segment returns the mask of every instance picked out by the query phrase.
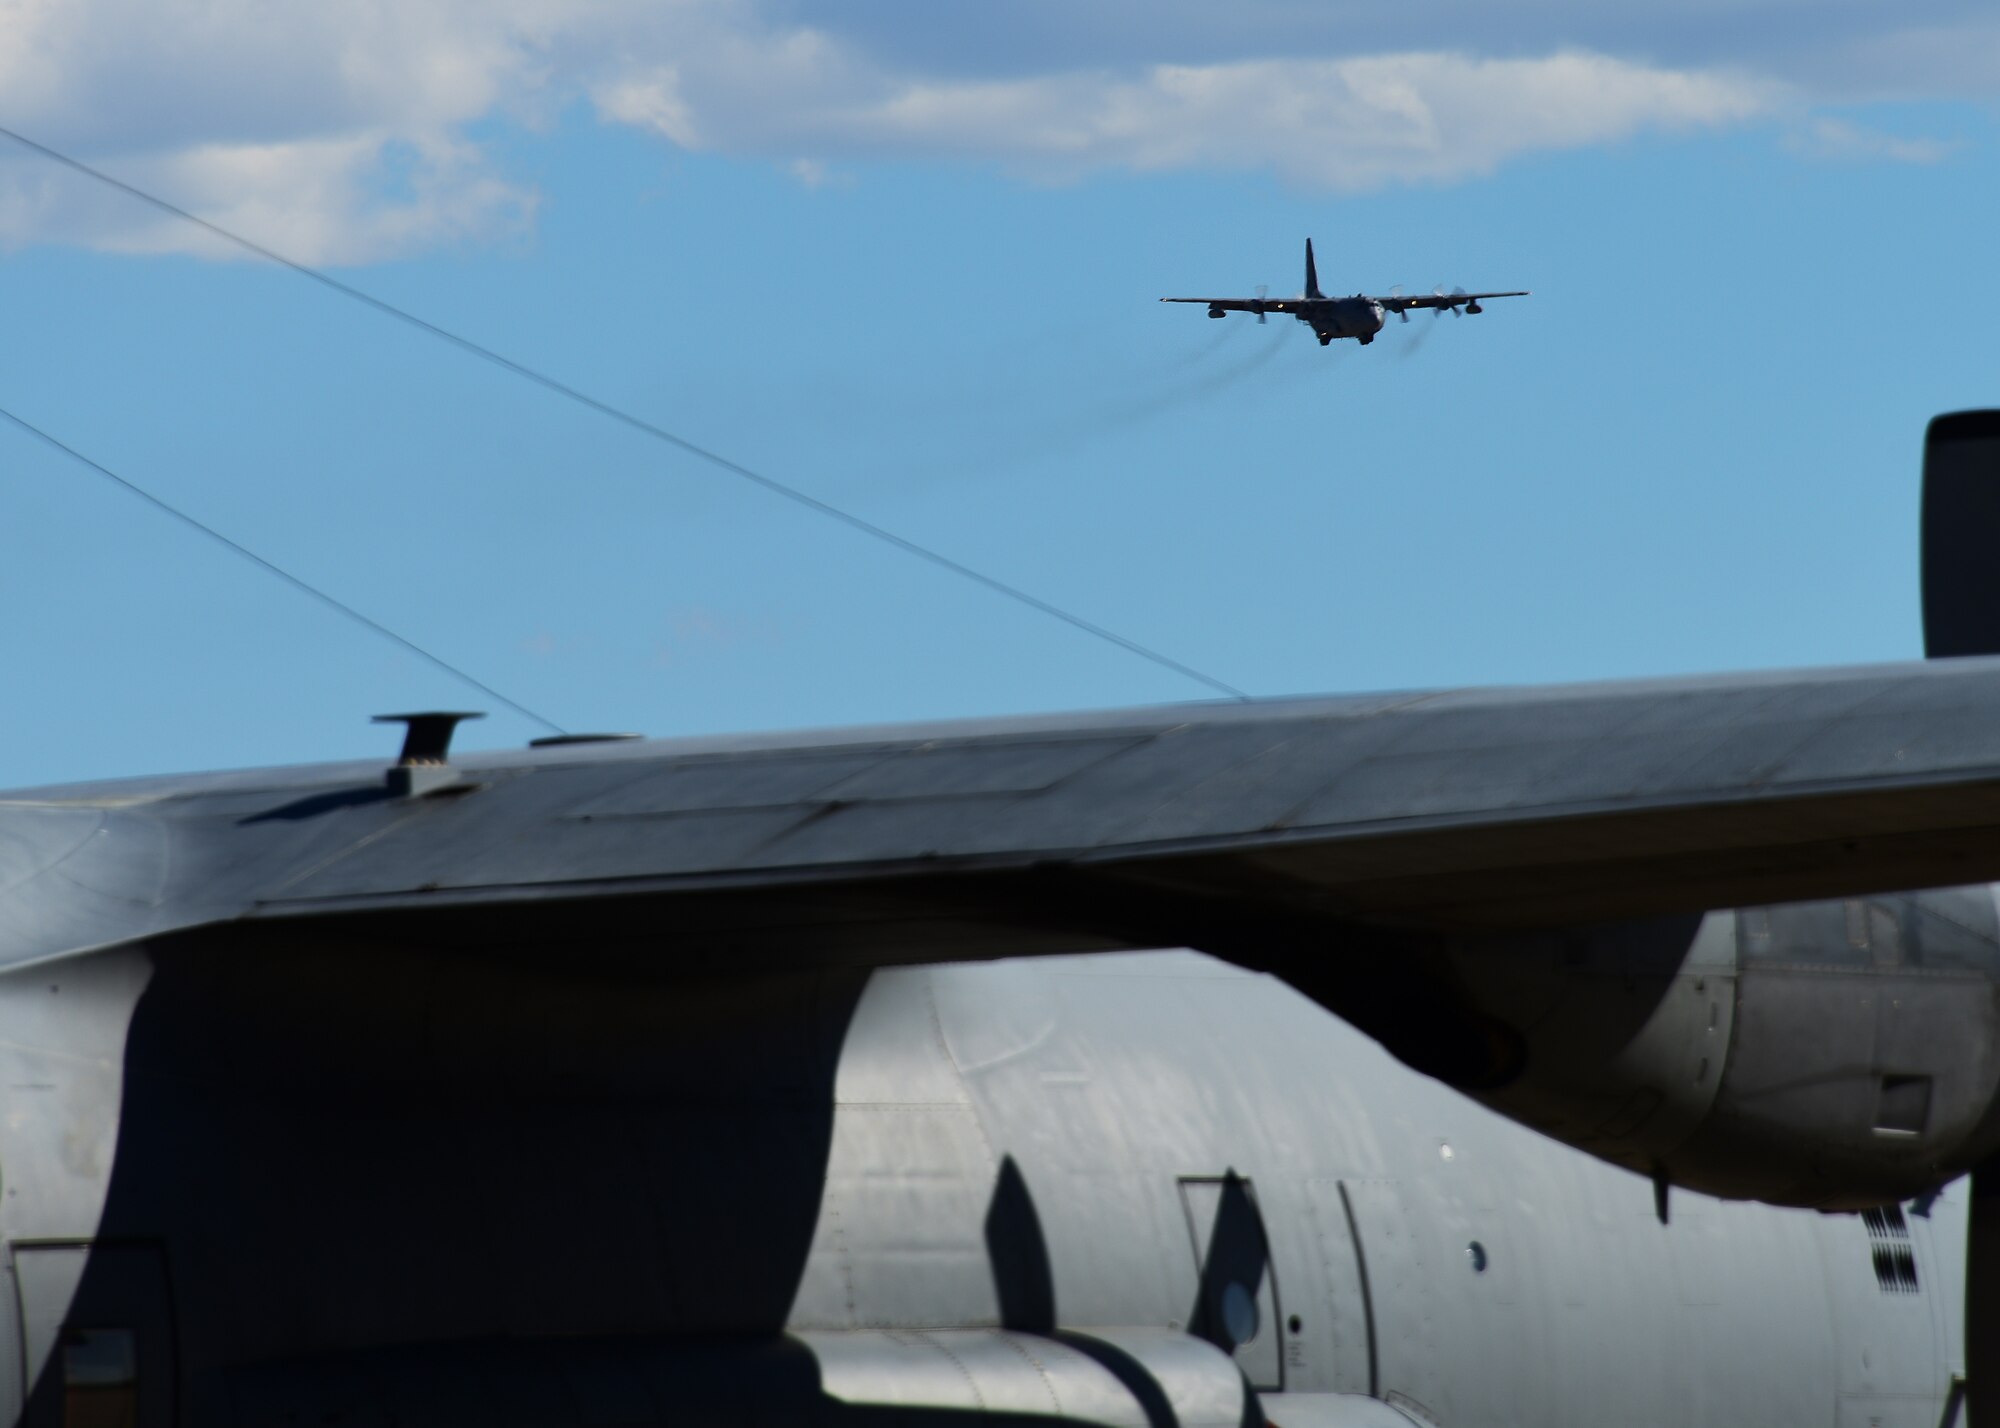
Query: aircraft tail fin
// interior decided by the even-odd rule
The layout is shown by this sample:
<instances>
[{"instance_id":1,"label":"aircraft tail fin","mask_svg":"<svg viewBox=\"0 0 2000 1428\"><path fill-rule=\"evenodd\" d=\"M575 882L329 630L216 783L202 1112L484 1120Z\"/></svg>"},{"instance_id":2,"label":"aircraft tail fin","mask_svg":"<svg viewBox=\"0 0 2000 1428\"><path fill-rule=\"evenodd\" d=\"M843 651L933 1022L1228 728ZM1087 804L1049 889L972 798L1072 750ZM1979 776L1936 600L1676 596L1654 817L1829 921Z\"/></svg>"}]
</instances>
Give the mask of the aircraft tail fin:
<instances>
[{"instance_id":1,"label":"aircraft tail fin","mask_svg":"<svg viewBox=\"0 0 2000 1428\"><path fill-rule=\"evenodd\" d=\"M1312 241L1309 237L1306 241L1305 272L1305 283L1304 296L1308 298L1324 298L1318 284Z\"/></svg>"},{"instance_id":2,"label":"aircraft tail fin","mask_svg":"<svg viewBox=\"0 0 2000 1428\"><path fill-rule=\"evenodd\" d=\"M2000 410L1977 410L1940 415L1928 425L1925 450L1921 531L1922 606L1926 653L1929 658L2000 653L2000 565L1994 561L1994 542L2000 538Z\"/></svg>"}]
</instances>

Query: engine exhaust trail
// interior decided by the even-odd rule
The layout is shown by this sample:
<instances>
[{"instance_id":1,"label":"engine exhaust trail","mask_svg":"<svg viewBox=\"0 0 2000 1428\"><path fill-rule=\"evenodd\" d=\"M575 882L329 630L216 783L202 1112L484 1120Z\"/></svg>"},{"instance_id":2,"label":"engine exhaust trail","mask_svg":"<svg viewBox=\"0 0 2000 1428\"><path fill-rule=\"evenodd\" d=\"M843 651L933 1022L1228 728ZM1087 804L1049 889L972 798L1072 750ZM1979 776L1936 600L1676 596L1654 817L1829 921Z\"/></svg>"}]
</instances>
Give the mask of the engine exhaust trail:
<instances>
[{"instance_id":1,"label":"engine exhaust trail","mask_svg":"<svg viewBox=\"0 0 2000 1428\"><path fill-rule=\"evenodd\" d=\"M1183 353L1166 358L1158 365L1164 371L1179 371L1198 365L1231 342L1231 340L1249 324L1224 322L1221 330Z\"/></svg>"},{"instance_id":2,"label":"engine exhaust trail","mask_svg":"<svg viewBox=\"0 0 2000 1428\"><path fill-rule=\"evenodd\" d=\"M1419 331L1406 342L1399 345L1397 353L1398 360L1410 360L1424 347L1439 324L1434 318L1419 325Z\"/></svg>"},{"instance_id":3,"label":"engine exhaust trail","mask_svg":"<svg viewBox=\"0 0 2000 1428\"><path fill-rule=\"evenodd\" d=\"M955 478L982 477L1084 446L1172 411L1201 406L1227 393L1260 372L1274 360L1282 348L1282 338L1275 336L1225 366L1180 377L1162 384L1150 381L1138 392L1106 398L1070 415L1056 418L1024 442L988 451L985 457L936 470ZM1226 333L1211 341L1188 365L1220 348L1231 336Z\"/></svg>"}]
</instances>

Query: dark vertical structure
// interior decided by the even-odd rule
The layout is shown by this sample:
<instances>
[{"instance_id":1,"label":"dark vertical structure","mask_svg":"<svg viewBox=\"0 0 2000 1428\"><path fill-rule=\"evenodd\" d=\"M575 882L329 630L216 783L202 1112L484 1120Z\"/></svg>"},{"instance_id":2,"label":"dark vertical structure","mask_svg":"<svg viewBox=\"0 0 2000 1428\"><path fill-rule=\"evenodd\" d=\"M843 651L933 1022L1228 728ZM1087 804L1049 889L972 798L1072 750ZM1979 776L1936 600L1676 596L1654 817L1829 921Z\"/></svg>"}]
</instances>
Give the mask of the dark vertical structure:
<instances>
[{"instance_id":1,"label":"dark vertical structure","mask_svg":"<svg viewBox=\"0 0 2000 1428\"><path fill-rule=\"evenodd\" d=\"M1930 422L1926 435L1922 505L1922 588L1925 653L1930 659L2000 654L2000 409L1941 414ZM1985 1417L2000 1403L2000 1165L1989 1162L1973 1171L1967 1271L1965 1345L1969 1392Z\"/></svg>"},{"instance_id":2,"label":"dark vertical structure","mask_svg":"<svg viewBox=\"0 0 2000 1428\"><path fill-rule=\"evenodd\" d=\"M1932 658L2000 654L2000 409L1941 414L1930 422L1926 435L1922 505L1922 592L1925 653Z\"/></svg>"}]
</instances>

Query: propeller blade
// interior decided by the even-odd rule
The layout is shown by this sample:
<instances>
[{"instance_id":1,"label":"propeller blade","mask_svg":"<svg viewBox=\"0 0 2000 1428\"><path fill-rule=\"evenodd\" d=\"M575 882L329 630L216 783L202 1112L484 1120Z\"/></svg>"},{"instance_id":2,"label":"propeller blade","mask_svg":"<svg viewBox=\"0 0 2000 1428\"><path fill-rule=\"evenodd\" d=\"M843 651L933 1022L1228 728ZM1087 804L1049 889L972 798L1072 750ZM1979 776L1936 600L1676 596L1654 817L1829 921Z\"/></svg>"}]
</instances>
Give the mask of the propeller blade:
<instances>
[{"instance_id":1,"label":"propeller blade","mask_svg":"<svg viewBox=\"0 0 2000 1428\"><path fill-rule=\"evenodd\" d=\"M1268 284L1258 284L1255 288L1255 296L1261 302L1266 296L1269 290ZM1257 312L1257 322L1261 325L1267 321L1267 314L1260 308Z\"/></svg>"}]
</instances>

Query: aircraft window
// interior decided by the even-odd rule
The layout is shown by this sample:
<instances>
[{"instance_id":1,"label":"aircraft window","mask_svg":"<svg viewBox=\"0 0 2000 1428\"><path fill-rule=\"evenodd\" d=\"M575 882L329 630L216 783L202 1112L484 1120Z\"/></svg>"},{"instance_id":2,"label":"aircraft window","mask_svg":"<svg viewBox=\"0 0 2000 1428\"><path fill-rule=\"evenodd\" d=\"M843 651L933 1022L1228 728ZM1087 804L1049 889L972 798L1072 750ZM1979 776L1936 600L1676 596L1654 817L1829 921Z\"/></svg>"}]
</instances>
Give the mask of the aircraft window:
<instances>
[{"instance_id":1,"label":"aircraft window","mask_svg":"<svg viewBox=\"0 0 2000 1428\"><path fill-rule=\"evenodd\" d=\"M1959 887L1925 892L1904 900L1912 939L1911 962L1927 967L1992 972L2000 969L2000 923L1990 891L1984 887Z\"/></svg>"},{"instance_id":2,"label":"aircraft window","mask_svg":"<svg viewBox=\"0 0 2000 1428\"><path fill-rule=\"evenodd\" d=\"M1476 1240L1468 1244L1466 1253L1470 1264L1475 1273L1484 1273L1488 1264L1487 1253L1482 1244Z\"/></svg>"},{"instance_id":3,"label":"aircraft window","mask_svg":"<svg viewBox=\"0 0 2000 1428\"><path fill-rule=\"evenodd\" d=\"M1259 1328L1259 1315L1255 1297L1251 1290L1240 1282L1232 1281L1226 1286L1222 1295L1221 1306L1224 1329L1231 1341L1240 1347L1254 1341Z\"/></svg>"},{"instance_id":4,"label":"aircraft window","mask_svg":"<svg viewBox=\"0 0 2000 1428\"><path fill-rule=\"evenodd\" d=\"M130 1328L65 1328L61 1343L64 1393L62 1422L65 1428L134 1428L138 1422L138 1361L136 1335Z\"/></svg>"}]
</instances>

